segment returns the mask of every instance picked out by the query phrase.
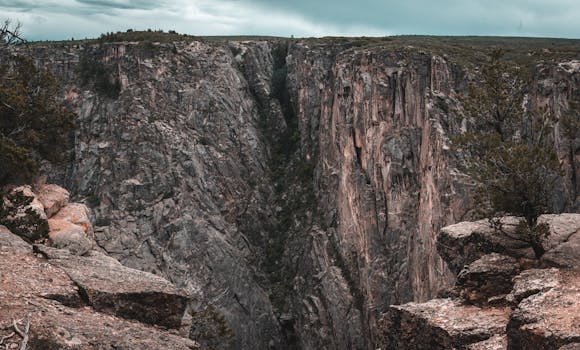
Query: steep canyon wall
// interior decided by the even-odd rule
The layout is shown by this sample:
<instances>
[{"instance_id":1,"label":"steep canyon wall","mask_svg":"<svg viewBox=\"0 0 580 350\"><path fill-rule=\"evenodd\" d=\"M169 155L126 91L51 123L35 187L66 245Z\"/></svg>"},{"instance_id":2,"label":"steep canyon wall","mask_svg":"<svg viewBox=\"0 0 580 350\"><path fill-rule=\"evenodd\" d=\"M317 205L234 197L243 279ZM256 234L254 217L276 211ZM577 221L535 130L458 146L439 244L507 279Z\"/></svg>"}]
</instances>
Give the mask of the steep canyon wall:
<instances>
[{"instance_id":1,"label":"steep canyon wall","mask_svg":"<svg viewBox=\"0 0 580 350\"><path fill-rule=\"evenodd\" d=\"M429 299L454 280L435 250L435 235L441 227L470 217L469 180L456 169L457 154L450 146L449 137L467 126L456 96L474 76L483 51L416 44L389 42L368 44L362 39L346 42L322 40L224 42L127 43L35 45L32 50L38 64L48 66L64 79L64 97L80 115L73 160L66 169L49 169L54 181L66 184L76 199L92 207L96 239L102 248L128 266L160 274L192 293L197 301L191 306L193 319L209 307L233 331L234 337L193 328L192 338L205 334L232 348L255 349L278 348L372 349L377 315L391 304ZM580 69L577 51L560 56L535 63L535 80L530 104L549 107L559 115L568 109L568 100L579 97ZM556 126L553 139L568 176L559 196L561 209L578 210L578 140L568 140ZM272 78L284 90L273 92Z\"/></svg>"}]
</instances>

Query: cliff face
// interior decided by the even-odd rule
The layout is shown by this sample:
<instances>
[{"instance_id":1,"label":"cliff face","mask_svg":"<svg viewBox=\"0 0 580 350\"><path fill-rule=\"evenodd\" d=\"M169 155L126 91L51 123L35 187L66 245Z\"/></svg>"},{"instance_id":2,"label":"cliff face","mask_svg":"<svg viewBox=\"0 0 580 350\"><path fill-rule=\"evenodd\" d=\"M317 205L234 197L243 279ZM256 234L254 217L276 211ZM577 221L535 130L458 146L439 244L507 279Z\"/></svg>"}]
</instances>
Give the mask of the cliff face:
<instances>
[{"instance_id":1,"label":"cliff face","mask_svg":"<svg viewBox=\"0 0 580 350\"><path fill-rule=\"evenodd\" d=\"M466 64L459 54L447 56L435 49L390 44L348 48L344 44L321 41L293 41L281 63L276 53L283 43L267 42L145 44L129 43L59 47L38 45L32 49L39 64L49 66L65 79L65 97L79 113L79 130L75 136L75 155L70 167L64 171L51 170L55 181L65 182L76 200L83 201L93 208L96 243L125 265L160 274L194 295L193 312L202 312L209 304L222 314L235 335L230 344L232 348L372 348L377 315L390 304L429 299L454 279L435 251L435 232L469 215L469 188L467 179L456 170L447 138L464 125L455 93L464 89L478 55ZM579 94L580 76L579 62L567 58L537 66L533 103L564 112L569 99ZM560 206L574 208L578 190L578 140L571 142L556 127L554 140L568 173ZM101 84L87 70L86 62L97 68L115 84ZM273 75L285 82L282 91L271 92Z\"/></svg>"}]
</instances>

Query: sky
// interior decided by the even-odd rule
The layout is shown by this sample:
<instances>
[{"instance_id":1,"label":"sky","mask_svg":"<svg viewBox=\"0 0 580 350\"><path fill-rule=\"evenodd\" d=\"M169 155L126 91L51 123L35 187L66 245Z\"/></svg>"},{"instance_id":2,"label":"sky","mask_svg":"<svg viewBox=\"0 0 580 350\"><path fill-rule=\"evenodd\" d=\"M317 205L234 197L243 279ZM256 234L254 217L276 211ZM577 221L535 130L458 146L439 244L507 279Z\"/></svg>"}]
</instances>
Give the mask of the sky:
<instances>
[{"instance_id":1,"label":"sky","mask_svg":"<svg viewBox=\"0 0 580 350\"><path fill-rule=\"evenodd\" d=\"M0 19L9 19L21 22L23 34L28 40L56 40L94 38L105 32L154 29L170 30L193 35L261 35L306 37L335 36L382 36L412 34L421 35L487 35L580 38L580 0L349 0L111 0L0 0Z\"/></svg>"}]
</instances>

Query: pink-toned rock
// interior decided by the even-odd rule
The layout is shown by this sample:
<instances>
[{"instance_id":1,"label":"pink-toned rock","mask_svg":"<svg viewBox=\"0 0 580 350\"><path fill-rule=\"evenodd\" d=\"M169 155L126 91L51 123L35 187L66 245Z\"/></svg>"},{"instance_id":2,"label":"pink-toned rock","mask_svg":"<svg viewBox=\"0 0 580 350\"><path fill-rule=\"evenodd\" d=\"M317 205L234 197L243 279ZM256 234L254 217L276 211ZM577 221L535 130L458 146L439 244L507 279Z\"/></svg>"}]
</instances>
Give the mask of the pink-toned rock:
<instances>
[{"instance_id":1,"label":"pink-toned rock","mask_svg":"<svg viewBox=\"0 0 580 350\"><path fill-rule=\"evenodd\" d=\"M509 350L517 350L521 349L532 350L558 349L566 345L580 342L580 274L575 270L560 271L561 279L560 285L543 292L533 295L521 301L518 306L511 315L507 328Z\"/></svg>"},{"instance_id":2,"label":"pink-toned rock","mask_svg":"<svg viewBox=\"0 0 580 350\"><path fill-rule=\"evenodd\" d=\"M542 215L538 221L547 223L550 227L551 234L548 238L545 244L546 252L542 257L543 264L547 266L554 266L568 268L580 268L580 214L570 213L555 215Z\"/></svg>"},{"instance_id":3,"label":"pink-toned rock","mask_svg":"<svg viewBox=\"0 0 580 350\"><path fill-rule=\"evenodd\" d=\"M468 350L506 350L507 346L507 337L504 335L496 335L486 340L479 342L473 344L467 347Z\"/></svg>"},{"instance_id":4,"label":"pink-toned rock","mask_svg":"<svg viewBox=\"0 0 580 350\"><path fill-rule=\"evenodd\" d=\"M40 186L40 187L37 191L38 200L41 202L44 207L44 210L48 218L50 218L57 213L60 209L64 207L68 204L70 195L67 190L57 185L51 184L45 184Z\"/></svg>"},{"instance_id":5,"label":"pink-toned rock","mask_svg":"<svg viewBox=\"0 0 580 350\"><path fill-rule=\"evenodd\" d=\"M503 308L482 308L463 304L460 300L442 299L433 299L425 303L409 303L402 305L391 305L388 312L384 314L379 323L380 327L383 331L383 344L378 344L387 349L424 350L464 349L469 345L483 341L495 336L502 336L505 332L505 325L507 324L510 310Z\"/></svg>"},{"instance_id":6,"label":"pink-toned rock","mask_svg":"<svg viewBox=\"0 0 580 350\"><path fill-rule=\"evenodd\" d=\"M93 246L93 241L88 237L83 227L62 219L48 219L49 227L49 238L52 246L58 248L66 248L74 255L82 255L88 252Z\"/></svg>"},{"instance_id":7,"label":"pink-toned rock","mask_svg":"<svg viewBox=\"0 0 580 350\"><path fill-rule=\"evenodd\" d=\"M76 203L70 203L64 207L56 214L51 218L53 219L64 220L79 226L82 227L83 231L85 232L86 236L92 239L94 237L92 224L89 219L89 210L84 204Z\"/></svg>"},{"instance_id":8,"label":"pink-toned rock","mask_svg":"<svg viewBox=\"0 0 580 350\"><path fill-rule=\"evenodd\" d=\"M31 246L0 225L0 331L1 349L21 349L22 338L14 334L14 329L6 326L16 322L23 330L26 317L30 319L28 350L101 350L105 349L150 350L164 349L189 350L201 348L197 342L177 335L175 330L168 331L158 326L155 316L164 321L178 319L184 308L183 296L167 281L157 276L151 276L143 272L123 267L112 258L96 253L89 257L71 256L67 251L44 247L52 252L51 256L58 255L62 265L70 258L70 265L86 269L79 272L88 280L94 280L91 284L85 281L92 289L85 289L91 293L94 289L99 290L99 280L107 281L114 277L120 294L109 294L108 302L115 305L121 300L126 302L124 313L104 313L98 308L87 303L93 300L82 298L80 287L72 278L71 267L63 268L38 254L34 254ZM93 264L95 268L94 277L90 275ZM146 302L152 298L156 302ZM167 309L178 314L168 313ZM108 277L109 269L112 275ZM145 322L138 322L140 318Z\"/></svg>"}]
</instances>

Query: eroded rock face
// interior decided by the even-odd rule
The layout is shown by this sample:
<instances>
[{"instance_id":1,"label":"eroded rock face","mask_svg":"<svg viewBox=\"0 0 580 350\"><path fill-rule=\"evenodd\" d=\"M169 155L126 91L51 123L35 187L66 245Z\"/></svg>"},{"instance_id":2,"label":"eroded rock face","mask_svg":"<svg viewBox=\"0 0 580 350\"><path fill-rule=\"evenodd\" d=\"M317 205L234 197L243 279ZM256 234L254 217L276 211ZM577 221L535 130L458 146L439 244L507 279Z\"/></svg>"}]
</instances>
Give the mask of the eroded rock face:
<instances>
[{"instance_id":1,"label":"eroded rock face","mask_svg":"<svg viewBox=\"0 0 580 350\"><path fill-rule=\"evenodd\" d=\"M470 302L478 304L486 304L490 302L490 298L507 294L512 290L513 284L512 279L520 270L520 266L513 257L506 256L495 253L491 253L482 257L469 265L458 274L456 288L460 289L462 298Z\"/></svg>"}]
</instances>

